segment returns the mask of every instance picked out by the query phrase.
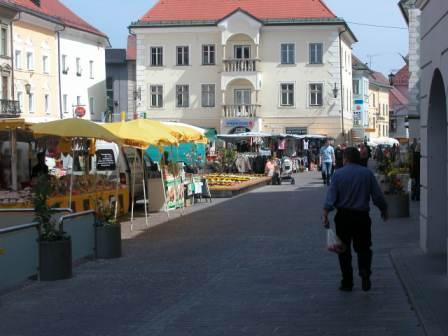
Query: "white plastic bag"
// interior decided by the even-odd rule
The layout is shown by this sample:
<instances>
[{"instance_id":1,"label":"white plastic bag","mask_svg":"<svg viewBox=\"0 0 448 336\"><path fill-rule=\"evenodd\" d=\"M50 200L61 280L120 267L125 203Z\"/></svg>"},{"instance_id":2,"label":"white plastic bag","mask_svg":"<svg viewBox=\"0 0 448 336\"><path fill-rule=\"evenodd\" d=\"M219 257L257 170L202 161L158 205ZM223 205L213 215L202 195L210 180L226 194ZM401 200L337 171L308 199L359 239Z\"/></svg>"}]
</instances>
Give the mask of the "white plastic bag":
<instances>
[{"instance_id":1,"label":"white plastic bag","mask_svg":"<svg viewBox=\"0 0 448 336\"><path fill-rule=\"evenodd\" d=\"M345 252L346 248L346 246L345 245L331 228L327 228L327 247L328 251L333 252L339 254Z\"/></svg>"}]
</instances>

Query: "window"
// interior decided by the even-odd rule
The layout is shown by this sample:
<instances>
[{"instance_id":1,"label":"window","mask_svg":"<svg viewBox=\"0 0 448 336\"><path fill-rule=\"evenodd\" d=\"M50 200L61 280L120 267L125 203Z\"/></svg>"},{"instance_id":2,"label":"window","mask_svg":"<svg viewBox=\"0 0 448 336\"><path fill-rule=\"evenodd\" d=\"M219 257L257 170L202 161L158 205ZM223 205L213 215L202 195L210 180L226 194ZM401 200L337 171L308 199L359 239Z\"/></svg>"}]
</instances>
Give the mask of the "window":
<instances>
[{"instance_id":1,"label":"window","mask_svg":"<svg viewBox=\"0 0 448 336\"><path fill-rule=\"evenodd\" d=\"M26 56L27 68L28 70L32 70L34 66L33 63L33 53L31 52L27 52Z\"/></svg>"},{"instance_id":2,"label":"window","mask_svg":"<svg viewBox=\"0 0 448 336\"><path fill-rule=\"evenodd\" d=\"M323 104L323 84L310 84L310 106L322 106Z\"/></svg>"},{"instance_id":3,"label":"window","mask_svg":"<svg viewBox=\"0 0 448 336\"><path fill-rule=\"evenodd\" d=\"M202 100L202 107L215 107L215 85L213 84L205 84L201 86Z\"/></svg>"},{"instance_id":4,"label":"window","mask_svg":"<svg viewBox=\"0 0 448 336\"><path fill-rule=\"evenodd\" d=\"M43 72L47 74L49 73L49 64L48 60L49 60L48 56L43 56L42 60L43 62Z\"/></svg>"},{"instance_id":5,"label":"window","mask_svg":"<svg viewBox=\"0 0 448 336\"><path fill-rule=\"evenodd\" d=\"M89 67L90 79L94 79L94 63L93 61L89 61Z\"/></svg>"},{"instance_id":6,"label":"window","mask_svg":"<svg viewBox=\"0 0 448 336\"><path fill-rule=\"evenodd\" d=\"M1 48L0 52L1 56L7 56L7 52L8 48L7 46L8 38L8 31L7 27L3 26L1 28Z\"/></svg>"},{"instance_id":7,"label":"window","mask_svg":"<svg viewBox=\"0 0 448 336\"><path fill-rule=\"evenodd\" d=\"M163 106L163 86L159 85L151 85L150 88L150 93L151 97L150 106L154 108L162 108Z\"/></svg>"},{"instance_id":8,"label":"window","mask_svg":"<svg viewBox=\"0 0 448 336\"><path fill-rule=\"evenodd\" d=\"M23 92L19 91L18 93L17 91L17 99L19 103L20 110L23 111Z\"/></svg>"},{"instance_id":9,"label":"window","mask_svg":"<svg viewBox=\"0 0 448 336\"><path fill-rule=\"evenodd\" d=\"M176 107L189 107L189 86L187 85L176 85Z\"/></svg>"},{"instance_id":10,"label":"window","mask_svg":"<svg viewBox=\"0 0 448 336\"><path fill-rule=\"evenodd\" d=\"M63 96L63 111L64 113L68 113L69 112L68 107L68 96L69 95L65 94Z\"/></svg>"},{"instance_id":11,"label":"window","mask_svg":"<svg viewBox=\"0 0 448 336\"><path fill-rule=\"evenodd\" d=\"M152 66L163 66L163 47L151 47L150 49L150 53L151 57L150 64Z\"/></svg>"},{"instance_id":12,"label":"window","mask_svg":"<svg viewBox=\"0 0 448 336\"><path fill-rule=\"evenodd\" d=\"M294 106L294 84L282 84L280 85L281 89L281 98L280 105L283 106Z\"/></svg>"},{"instance_id":13,"label":"window","mask_svg":"<svg viewBox=\"0 0 448 336\"><path fill-rule=\"evenodd\" d=\"M46 114L50 113L49 106L49 96L50 95L46 94L44 96L44 109L45 113L48 113Z\"/></svg>"},{"instance_id":14,"label":"window","mask_svg":"<svg viewBox=\"0 0 448 336\"><path fill-rule=\"evenodd\" d=\"M94 97L89 97L89 110L91 115L93 116L94 112Z\"/></svg>"},{"instance_id":15,"label":"window","mask_svg":"<svg viewBox=\"0 0 448 336\"><path fill-rule=\"evenodd\" d=\"M76 72L77 76L81 76L82 74L81 62L80 58L76 58Z\"/></svg>"},{"instance_id":16,"label":"window","mask_svg":"<svg viewBox=\"0 0 448 336\"><path fill-rule=\"evenodd\" d=\"M76 102L77 106L81 106L81 97L79 96L76 97Z\"/></svg>"},{"instance_id":17,"label":"window","mask_svg":"<svg viewBox=\"0 0 448 336\"><path fill-rule=\"evenodd\" d=\"M62 72L63 74L67 74L69 69L68 67L67 60L67 55L62 55Z\"/></svg>"},{"instance_id":18,"label":"window","mask_svg":"<svg viewBox=\"0 0 448 336\"><path fill-rule=\"evenodd\" d=\"M250 45L235 45L234 48L234 58L237 59L250 59L251 55L251 49Z\"/></svg>"},{"instance_id":19,"label":"window","mask_svg":"<svg viewBox=\"0 0 448 336\"><path fill-rule=\"evenodd\" d=\"M203 51L202 64L205 65L215 65L216 61L215 52L215 45L203 45Z\"/></svg>"},{"instance_id":20,"label":"window","mask_svg":"<svg viewBox=\"0 0 448 336\"><path fill-rule=\"evenodd\" d=\"M179 66L185 66L189 65L189 47L187 46L179 46L181 47L177 47L177 63L175 63Z\"/></svg>"},{"instance_id":21,"label":"window","mask_svg":"<svg viewBox=\"0 0 448 336\"><path fill-rule=\"evenodd\" d=\"M30 93L28 97L29 108L29 112L32 113L34 112L34 94L32 93Z\"/></svg>"},{"instance_id":22,"label":"window","mask_svg":"<svg viewBox=\"0 0 448 336\"><path fill-rule=\"evenodd\" d=\"M286 43L288 44L281 44L281 64L295 64L295 45L291 43Z\"/></svg>"},{"instance_id":23,"label":"window","mask_svg":"<svg viewBox=\"0 0 448 336\"><path fill-rule=\"evenodd\" d=\"M15 65L16 69L21 69L22 67L21 56L21 52L20 50L16 50L15 53Z\"/></svg>"},{"instance_id":24,"label":"window","mask_svg":"<svg viewBox=\"0 0 448 336\"><path fill-rule=\"evenodd\" d=\"M309 46L309 54L310 52L309 59L309 63L312 64L323 64L323 44L321 43L311 43Z\"/></svg>"},{"instance_id":25,"label":"window","mask_svg":"<svg viewBox=\"0 0 448 336\"><path fill-rule=\"evenodd\" d=\"M376 101L375 97L376 99L374 92L372 95L372 106L375 107L376 107Z\"/></svg>"},{"instance_id":26,"label":"window","mask_svg":"<svg viewBox=\"0 0 448 336\"><path fill-rule=\"evenodd\" d=\"M358 80L353 80L353 94L355 95L359 95L360 93L360 81Z\"/></svg>"}]
</instances>

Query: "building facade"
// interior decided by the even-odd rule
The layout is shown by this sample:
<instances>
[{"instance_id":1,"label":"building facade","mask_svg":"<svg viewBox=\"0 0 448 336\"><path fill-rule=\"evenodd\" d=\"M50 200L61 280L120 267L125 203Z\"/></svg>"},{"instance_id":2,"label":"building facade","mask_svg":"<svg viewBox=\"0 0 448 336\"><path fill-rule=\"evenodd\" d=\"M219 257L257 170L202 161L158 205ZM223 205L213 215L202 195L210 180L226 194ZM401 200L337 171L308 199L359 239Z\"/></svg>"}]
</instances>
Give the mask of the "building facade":
<instances>
[{"instance_id":1,"label":"building facade","mask_svg":"<svg viewBox=\"0 0 448 336\"><path fill-rule=\"evenodd\" d=\"M377 72L372 72L369 81L369 128L368 137L370 138L389 137L389 96L391 88L385 76Z\"/></svg>"},{"instance_id":2,"label":"building facade","mask_svg":"<svg viewBox=\"0 0 448 336\"><path fill-rule=\"evenodd\" d=\"M365 140L370 128L369 105L369 99L370 93L369 91L370 83L369 77L371 72L367 65L361 62L357 57L353 56L352 60L353 74L353 125L352 138L353 142L358 143L362 142Z\"/></svg>"},{"instance_id":3,"label":"building facade","mask_svg":"<svg viewBox=\"0 0 448 336\"><path fill-rule=\"evenodd\" d=\"M320 1L302 2L288 11L291 6L291 0L283 0L275 2L264 0L255 3L235 5L234 1L224 1L225 6L218 6L218 1L190 1L188 3L189 11L180 13L171 6L180 5L181 1L159 2L137 22L130 26L137 39L137 92L140 92L137 108L138 115L163 120L176 120L207 128L215 128L224 134L251 130L278 133L313 134L325 134L338 138L352 129L352 83L351 46L356 40L344 21L339 19Z\"/></svg>"},{"instance_id":4,"label":"building facade","mask_svg":"<svg viewBox=\"0 0 448 336\"><path fill-rule=\"evenodd\" d=\"M420 228L420 244L423 250L430 254L447 256L448 187L448 158L447 147L448 135L447 122L448 60L446 32L448 31L448 2L441 0L425 1L417 1L417 7L422 11L421 18L421 62L422 66L420 82L421 83L420 102L421 127L420 131L421 143L421 187Z\"/></svg>"},{"instance_id":5,"label":"building facade","mask_svg":"<svg viewBox=\"0 0 448 336\"><path fill-rule=\"evenodd\" d=\"M390 92L389 104L390 106L390 136L394 138L405 139L409 139L409 124L408 119L409 111L408 107L409 103L408 94L409 96L409 75L408 66L407 64L397 72L391 76L391 80L392 88Z\"/></svg>"}]
</instances>

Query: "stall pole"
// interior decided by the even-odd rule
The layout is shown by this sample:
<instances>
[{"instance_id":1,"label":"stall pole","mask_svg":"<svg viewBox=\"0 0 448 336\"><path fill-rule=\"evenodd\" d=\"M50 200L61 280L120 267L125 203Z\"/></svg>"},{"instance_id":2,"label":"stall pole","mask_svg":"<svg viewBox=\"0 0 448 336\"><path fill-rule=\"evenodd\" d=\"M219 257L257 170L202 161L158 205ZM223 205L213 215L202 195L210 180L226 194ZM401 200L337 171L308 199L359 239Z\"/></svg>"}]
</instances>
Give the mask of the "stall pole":
<instances>
[{"instance_id":1,"label":"stall pole","mask_svg":"<svg viewBox=\"0 0 448 336\"><path fill-rule=\"evenodd\" d=\"M74 139L72 139L72 159L73 157L72 170L70 176L70 180L69 197L68 208L72 209L72 200L73 184L74 174L75 168L74 170L75 160L75 153L76 140Z\"/></svg>"},{"instance_id":2,"label":"stall pole","mask_svg":"<svg viewBox=\"0 0 448 336\"><path fill-rule=\"evenodd\" d=\"M11 148L11 177L12 181L11 182L12 190L14 191L18 191L18 186L17 165L17 130L13 127L10 132Z\"/></svg>"},{"instance_id":3,"label":"stall pole","mask_svg":"<svg viewBox=\"0 0 448 336\"><path fill-rule=\"evenodd\" d=\"M132 179L132 195L131 214L131 231L133 231L134 212L135 200L135 172L136 168L135 168L138 152L136 148L135 150L135 154L133 162Z\"/></svg>"},{"instance_id":4,"label":"stall pole","mask_svg":"<svg viewBox=\"0 0 448 336\"><path fill-rule=\"evenodd\" d=\"M178 194L177 185L177 174L174 174L175 171L177 171L177 161L174 165L173 162L174 157L173 152L173 145L170 145L171 162L173 169L174 184L175 198L175 211L177 208L177 204L179 196Z\"/></svg>"},{"instance_id":5,"label":"stall pole","mask_svg":"<svg viewBox=\"0 0 448 336\"><path fill-rule=\"evenodd\" d=\"M179 166L178 161L179 163L179 145L176 145L176 163L177 169ZM185 201L185 194L184 197L184 202L182 204L181 209L181 213L182 217L184 215ZM178 191L178 187L175 183L176 192ZM180 174L179 176L180 171L178 171L178 176L180 179ZM178 195L179 197L181 196L179 195ZM182 185L182 180L181 183ZM176 179L177 181L177 178Z\"/></svg>"},{"instance_id":6,"label":"stall pole","mask_svg":"<svg viewBox=\"0 0 448 336\"><path fill-rule=\"evenodd\" d=\"M164 156L164 152L163 150L160 161L161 163L160 168L161 172L161 176L162 188L164 195L164 203L165 211L167 215L167 217L171 217L170 216L168 209L167 199L165 187L164 183L165 183L163 176L163 171L166 164Z\"/></svg>"},{"instance_id":7,"label":"stall pole","mask_svg":"<svg viewBox=\"0 0 448 336\"><path fill-rule=\"evenodd\" d=\"M141 162L143 169L143 177L142 182L143 186L144 200L145 218L145 222L147 227L149 227L148 216L148 209L147 204L148 206L147 200L146 189L145 174L144 155L144 151L142 148L141 153L142 151L142 158L141 156L142 162Z\"/></svg>"},{"instance_id":8,"label":"stall pole","mask_svg":"<svg viewBox=\"0 0 448 336\"><path fill-rule=\"evenodd\" d=\"M120 182L120 159L122 148L120 145L118 148L117 167L116 166L117 178L116 188L115 197L115 220L117 220L118 214L118 197Z\"/></svg>"}]
</instances>

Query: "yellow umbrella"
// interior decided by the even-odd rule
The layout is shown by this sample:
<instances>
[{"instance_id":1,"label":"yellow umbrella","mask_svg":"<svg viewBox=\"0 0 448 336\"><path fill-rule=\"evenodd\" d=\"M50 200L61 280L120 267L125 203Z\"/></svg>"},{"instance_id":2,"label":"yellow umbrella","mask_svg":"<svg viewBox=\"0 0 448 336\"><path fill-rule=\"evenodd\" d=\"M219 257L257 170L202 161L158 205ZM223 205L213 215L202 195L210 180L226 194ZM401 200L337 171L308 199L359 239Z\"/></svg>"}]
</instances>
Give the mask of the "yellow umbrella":
<instances>
[{"instance_id":1,"label":"yellow umbrella","mask_svg":"<svg viewBox=\"0 0 448 336\"><path fill-rule=\"evenodd\" d=\"M72 118L74 119L66 119L43 123L35 124L30 127L34 134L39 135L47 135L71 138L88 138L99 139L120 144L122 143L121 139L103 127L93 122L86 120Z\"/></svg>"},{"instance_id":2,"label":"yellow umbrella","mask_svg":"<svg viewBox=\"0 0 448 336\"><path fill-rule=\"evenodd\" d=\"M207 143L208 141L205 135L205 130L194 126L182 123L170 122L164 122L163 124L167 126L178 133L182 134L182 137L180 138L181 142Z\"/></svg>"},{"instance_id":3,"label":"yellow umbrella","mask_svg":"<svg viewBox=\"0 0 448 336\"><path fill-rule=\"evenodd\" d=\"M121 139L125 145L133 147L143 148L145 149L151 145L159 146L168 145L174 145L178 143L178 139L174 136L175 132L159 122L145 119L138 119L128 122L120 122L105 124L102 126Z\"/></svg>"}]
</instances>

